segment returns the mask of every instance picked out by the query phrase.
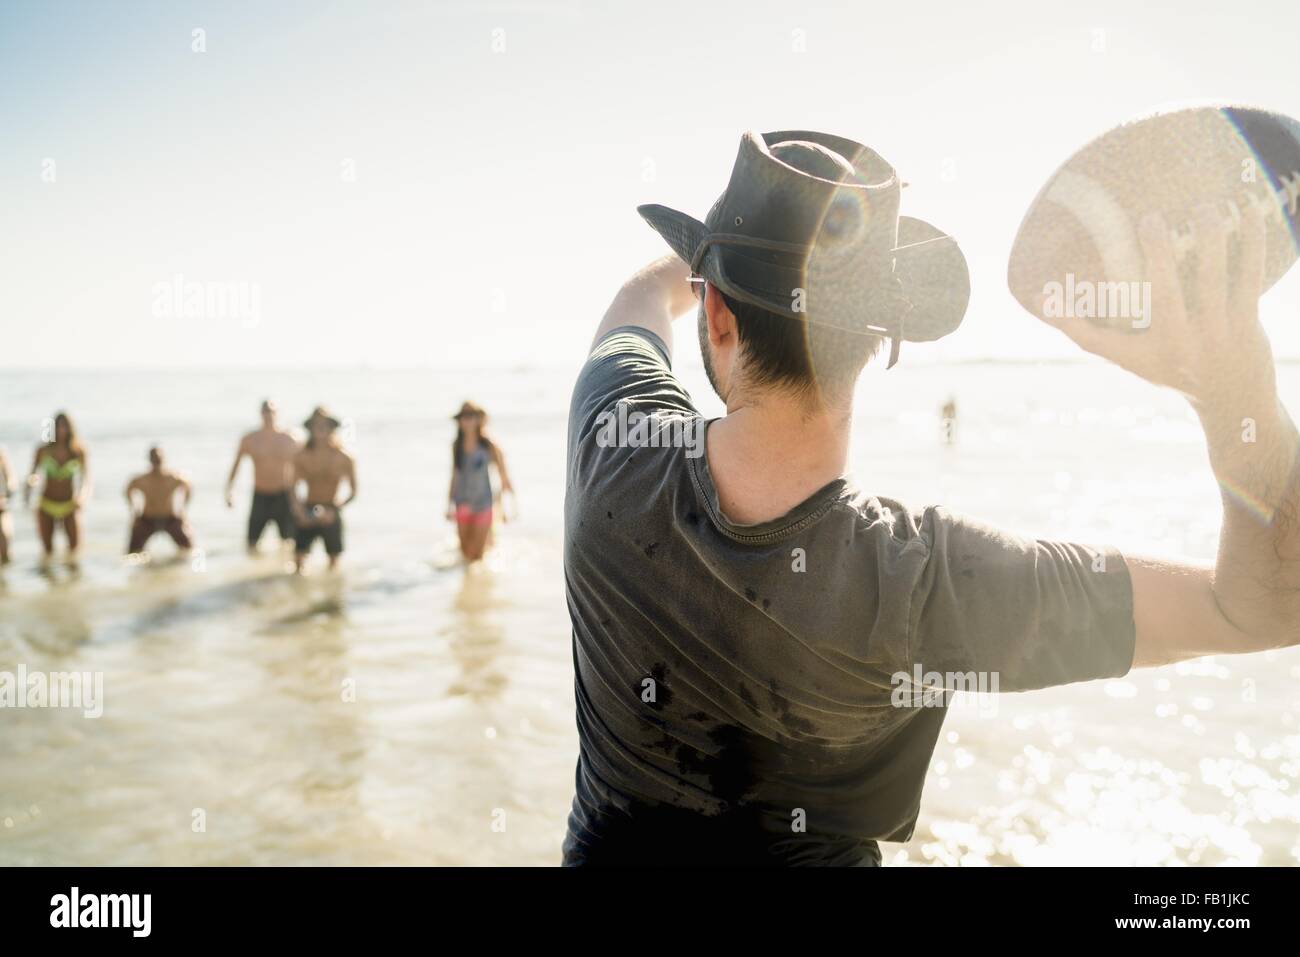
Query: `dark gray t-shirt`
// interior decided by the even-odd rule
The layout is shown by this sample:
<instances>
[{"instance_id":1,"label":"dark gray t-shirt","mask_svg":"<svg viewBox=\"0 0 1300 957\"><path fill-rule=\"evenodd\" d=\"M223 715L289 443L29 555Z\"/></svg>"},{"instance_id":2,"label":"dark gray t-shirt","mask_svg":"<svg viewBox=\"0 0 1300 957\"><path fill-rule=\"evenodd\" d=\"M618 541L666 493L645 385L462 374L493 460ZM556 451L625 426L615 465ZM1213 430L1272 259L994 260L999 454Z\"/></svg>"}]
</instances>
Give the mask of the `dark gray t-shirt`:
<instances>
[{"instance_id":1,"label":"dark gray t-shirt","mask_svg":"<svg viewBox=\"0 0 1300 957\"><path fill-rule=\"evenodd\" d=\"M564 564L573 643L580 751L564 863L870 864L880 861L876 840L907 841L915 826L925 772L947 710L942 695L925 694L903 677L938 675L948 687L972 680L1005 693L1125 674L1132 664L1135 636L1130 578L1117 551L1015 537L935 506L915 510L837 479L777 520L737 526L722 514L703 450L703 421L671 369L662 343L649 331L625 326L602 339L578 377L571 403L568 437Z\"/></svg>"}]
</instances>

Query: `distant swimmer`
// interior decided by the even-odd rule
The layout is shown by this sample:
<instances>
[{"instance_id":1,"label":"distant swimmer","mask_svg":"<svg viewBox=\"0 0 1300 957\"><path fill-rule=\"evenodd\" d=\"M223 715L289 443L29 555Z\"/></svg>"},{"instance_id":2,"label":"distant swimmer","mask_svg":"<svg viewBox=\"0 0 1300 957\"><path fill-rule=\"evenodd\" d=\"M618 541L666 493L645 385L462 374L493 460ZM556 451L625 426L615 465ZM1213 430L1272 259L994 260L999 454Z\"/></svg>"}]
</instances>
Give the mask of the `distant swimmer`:
<instances>
[{"instance_id":1,"label":"distant swimmer","mask_svg":"<svg viewBox=\"0 0 1300 957\"><path fill-rule=\"evenodd\" d=\"M91 488L85 449L77 438L74 426L66 413L60 412L55 417L53 439L37 448L24 493L25 503L29 504L32 490L42 484L37 513L38 532L42 543L44 562L52 558L55 528L62 526L67 544L69 564L75 565L79 539L78 512L89 497Z\"/></svg>"},{"instance_id":2,"label":"distant swimmer","mask_svg":"<svg viewBox=\"0 0 1300 957\"><path fill-rule=\"evenodd\" d=\"M233 507L233 487L242 459L251 458L254 470L254 494L248 522L247 543L250 552L254 552L267 524L274 521L282 543L294 539L294 524L291 500L292 482L292 461L300 446L289 432L279 428L276 421L277 409L269 399L261 406L262 427L242 437L226 486L226 500L228 507Z\"/></svg>"},{"instance_id":3,"label":"distant swimmer","mask_svg":"<svg viewBox=\"0 0 1300 957\"><path fill-rule=\"evenodd\" d=\"M14 490L13 473L5 448L0 447L0 567L10 563L9 548L9 541L12 536L12 522L8 499Z\"/></svg>"},{"instance_id":4,"label":"distant swimmer","mask_svg":"<svg viewBox=\"0 0 1300 957\"><path fill-rule=\"evenodd\" d=\"M955 397L949 397L943 406L941 412L941 426L944 443L950 445L955 444L955 434L957 414L957 409Z\"/></svg>"},{"instance_id":5,"label":"distant swimmer","mask_svg":"<svg viewBox=\"0 0 1300 957\"><path fill-rule=\"evenodd\" d=\"M461 553L469 563L483 558L492 524L494 499L489 467L494 465L499 474L502 493L514 494L501 450L485 433L487 415L484 409L467 400L453 418L457 423L457 432L452 451L452 473L449 494L448 519L456 521Z\"/></svg>"},{"instance_id":6,"label":"distant swimmer","mask_svg":"<svg viewBox=\"0 0 1300 957\"><path fill-rule=\"evenodd\" d=\"M311 546L318 537L322 540L332 569L344 548L341 509L356 498L357 484L354 459L341 447L336 433L342 423L319 406L304 423L308 433L307 443L292 459L292 500L297 527L295 547L295 570L300 573ZM340 485L346 480L349 488L349 495L341 502L337 500ZM306 485L306 496L300 501L297 496L297 486L300 482Z\"/></svg>"},{"instance_id":7,"label":"distant swimmer","mask_svg":"<svg viewBox=\"0 0 1300 957\"><path fill-rule=\"evenodd\" d=\"M192 539L184 514L193 492L189 481L179 474L165 468L161 450L156 446L149 450L150 470L133 478L126 487L125 494L132 518L127 553L132 556L142 554L149 539L158 532L163 532L170 536L181 552L188 552L192 546ZM181 499L180 509L175 506L178 491ZM137 496L141 507L136 507Z\"/></svg>"}]
</instances>

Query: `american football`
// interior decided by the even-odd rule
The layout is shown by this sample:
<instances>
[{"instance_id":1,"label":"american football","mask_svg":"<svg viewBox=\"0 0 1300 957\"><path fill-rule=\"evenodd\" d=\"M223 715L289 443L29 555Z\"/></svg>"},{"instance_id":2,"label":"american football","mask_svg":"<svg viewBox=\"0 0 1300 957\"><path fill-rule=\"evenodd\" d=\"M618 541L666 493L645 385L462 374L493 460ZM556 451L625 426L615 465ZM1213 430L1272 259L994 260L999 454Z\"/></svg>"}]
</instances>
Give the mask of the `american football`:
<instances>
[{"instance_id":1,"label":"american football","mask_svg":"<svg viewBox=\"0 0 1300 957\"><path fill-rule=\"evenodd\" d=\"M1297 259L1297 205L1300 200L1300 124L1293 118L1261 109L1238 106L1201 106L1154 114L1112 129L1074 153L1051 177L1032 202L1012 243L1007 280L1014 298L1037 317L1080 316L1114 328L1142 329L1150 317L1143 301L1145 266L1135 227L1149 212L1163 214L1185 273L1194 268L1192 214L1198 204L1211 203L1228 219L1230 265L1236 248L1233 238L1247 204L1261 204L1267 225L1265 290L1278 281Z\"/></svg>"}]
</instances>

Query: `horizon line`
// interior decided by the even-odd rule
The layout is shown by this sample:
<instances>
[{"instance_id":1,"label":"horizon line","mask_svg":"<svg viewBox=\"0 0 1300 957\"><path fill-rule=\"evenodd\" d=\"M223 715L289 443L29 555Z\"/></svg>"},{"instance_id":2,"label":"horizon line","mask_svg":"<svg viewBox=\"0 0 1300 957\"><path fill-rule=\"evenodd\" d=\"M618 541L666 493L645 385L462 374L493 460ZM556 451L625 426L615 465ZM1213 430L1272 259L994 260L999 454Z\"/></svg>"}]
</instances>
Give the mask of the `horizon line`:
<instances>
[{"instance_id":1,"label":"horizon line","mask_svg":"<svg viewBox=\"0 0 1300 957\"><path fill-rule=\"evenodd\" d=\"M201 372L224 373L240 372L257 373L343 372L452 372L459 373L487 371L500 372L520 372L564 368L578 363L576 359L536 363L506 363L478 366L417 365L376 363L348 364L309 364L286 366L188 365L128 365L104 366L85 364L0 366L0 374L11 373L85 372L108 373L163 372L190 373ZM916 361L912 366L1011 365L1083 365L1095 360L1091 355L1075 356L1009 357L975 357ZM1275 365L1300 365L1300 356L1275 357Z\"/></svg>"}]
</instances>

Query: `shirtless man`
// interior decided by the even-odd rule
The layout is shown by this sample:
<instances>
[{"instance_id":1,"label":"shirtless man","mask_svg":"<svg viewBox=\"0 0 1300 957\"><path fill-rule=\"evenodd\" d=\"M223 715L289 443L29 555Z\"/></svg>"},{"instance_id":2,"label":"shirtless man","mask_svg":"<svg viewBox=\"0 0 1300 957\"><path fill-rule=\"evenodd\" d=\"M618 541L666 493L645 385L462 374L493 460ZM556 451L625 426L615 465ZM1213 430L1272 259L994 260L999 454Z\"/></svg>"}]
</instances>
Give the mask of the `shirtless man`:
<instances>
[{"instance_id":1,"label":"shirtless man","mask_svg":"<svg viewBox=\"0 0 1300 957\"><path fill-rule=\"evenodd\" d=\"M276 425L276 406L268 400L261 405L262 427L241 439L226 487L226 500L228 507L233 507L233 486L242 460L246 456L252 460L254 471L254 495L248 523L248 550L253 553L268 522L275 522L282 542L287 542L294 537L293 513L291 501L292 477L292 460L299 447L292 435Z\"/></svg>"},{"instance_id":2,"label":"shirtless man","mask_svg":"<svg viewBox=\"0 0 1300 957\"><path fill-rule=\"evenodd\" d=\"M147 541L157 532L165 532L171 537L181 552L187 552L192 546L191 536L185 521L184 512L190 501L192 490L190 483L182 475L164 468L162 452L157 446L149 450L150 470L133 478L126 487L125 495L132 517L127 555L139 555L144 552ZM181 507L177 510L175 500L178 490L182 493ZM138 510L135 503L137 493L141 503Z\"/></svg>"},{"instance_id":3,"label":"shirtless man","mask_svg":"<svg viewBox=\"0 0 1300 957\"><path fill-rule=\"evenodd\" d=\"M318 536L323 540L329 560L329 567L333 570L343 549L343 531L340 510L355 498L357 489L354 459L341 448L335 433L342 423L318 406L304 423L309 435L306 445L292 459L293 511L297 525L295 555L295 571L300 573L309 550ZM336 500L342 480L348 481L349 494L342 502ZM295 492L298 482L306 483L306 496L301 501Z\"/></svg>"}]
</instances>

